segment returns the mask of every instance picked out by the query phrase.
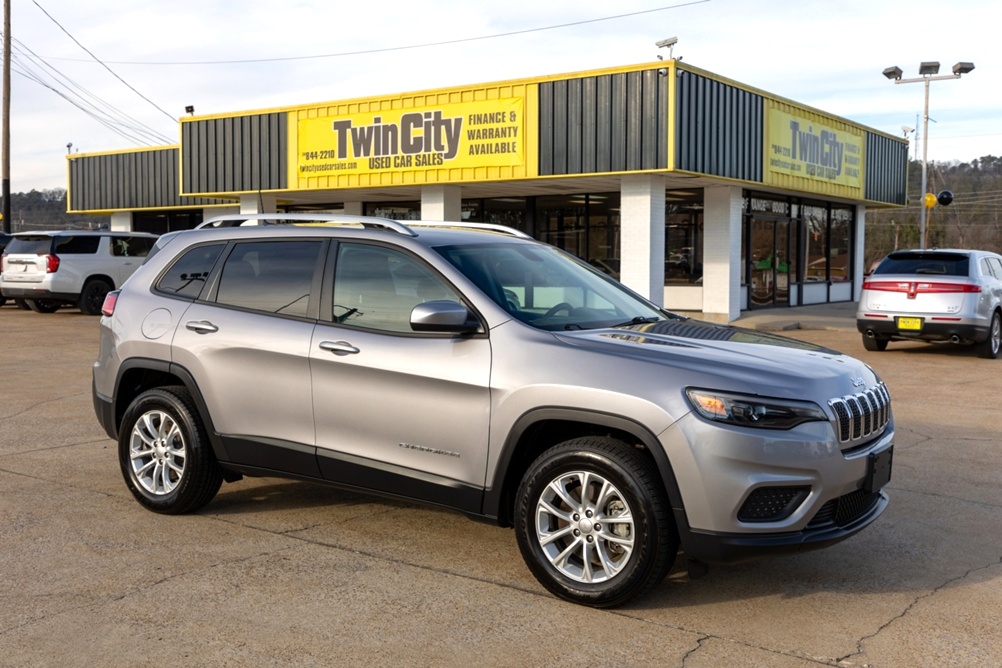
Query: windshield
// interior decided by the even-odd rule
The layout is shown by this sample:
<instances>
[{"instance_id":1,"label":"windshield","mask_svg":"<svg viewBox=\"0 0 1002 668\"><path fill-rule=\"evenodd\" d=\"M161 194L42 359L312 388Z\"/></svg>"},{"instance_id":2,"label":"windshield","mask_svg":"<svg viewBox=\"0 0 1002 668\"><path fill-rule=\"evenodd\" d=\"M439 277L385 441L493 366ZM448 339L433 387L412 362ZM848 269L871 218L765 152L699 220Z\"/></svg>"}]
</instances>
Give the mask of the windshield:
<instances>
[{"instance_id":1,"label":"windshield","mask_svg":"<svg viewBox=\"0 0 1002 668\"><path fill-rule=\"evenodd\" d=\"M6 248L6 253L11 255L16 254L30 254L43 255L51 252L53 237L48 235L18 235L13 237Z\"/></svg>"},{"instance_id":2,"label":"windshield","mask_svg":"<svg viewBox=\"0 0 1002 668\"><path fill-rule=\"evenodd\" d=\"M492 244L438 247L437 251L474 283L490 298L519 320L539 329L550 330L591 329L643 322L654 322L664 318L666 314L650 303L629 292L621 285L568 254L549 246L518 243L506 244Z\"/></svg>"}]
</instances>

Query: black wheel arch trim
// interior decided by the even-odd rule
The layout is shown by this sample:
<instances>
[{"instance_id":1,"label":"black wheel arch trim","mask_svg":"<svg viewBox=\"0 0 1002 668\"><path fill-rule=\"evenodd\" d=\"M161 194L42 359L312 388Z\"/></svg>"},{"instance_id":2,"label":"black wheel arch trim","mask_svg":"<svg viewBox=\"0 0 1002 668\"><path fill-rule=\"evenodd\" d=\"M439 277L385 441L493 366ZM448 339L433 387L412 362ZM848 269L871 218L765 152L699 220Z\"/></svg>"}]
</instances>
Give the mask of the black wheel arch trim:
<instances>
[{"instance_id":1,"label":"black wheel arch trim","mask_svg":"<svg viewBox=\"0 0 1002 668\"><path fill-rule=\"evenodd\" d=\"M114 434L108 433L117 439L122 419L129 405L119 405L118 399L121 395L120 386L124 377L131 371L158 372L178 378L188 391L202 420L217 460L224 461L229 460L224 442L215 428L205 401L196 381L186 368L175 363L149 358L134 358L123 361L119 368L116 379L111 408Z\"/></svg>"},{"instance_id":2,"label":"black wheel arch trim","mask_svg":"<svg viewBox=\"0 0 1002 668\"><path fill-rule=\"evenodd\" d=\"M504 524L511 518L505 518L503 508L505 502L505 482L518 445L529 430L540 423L550 421L568 421L601 426L628 433L638 439L652 455L668 496L683 547L690 532L681 495L673 468L659 440L646 426L632 419L615 414L555 406L536 408L524 414L515 422L504 443L491 484L485 491L482 515L497 518L500 524Z\"/></svg>"}]
</instances>

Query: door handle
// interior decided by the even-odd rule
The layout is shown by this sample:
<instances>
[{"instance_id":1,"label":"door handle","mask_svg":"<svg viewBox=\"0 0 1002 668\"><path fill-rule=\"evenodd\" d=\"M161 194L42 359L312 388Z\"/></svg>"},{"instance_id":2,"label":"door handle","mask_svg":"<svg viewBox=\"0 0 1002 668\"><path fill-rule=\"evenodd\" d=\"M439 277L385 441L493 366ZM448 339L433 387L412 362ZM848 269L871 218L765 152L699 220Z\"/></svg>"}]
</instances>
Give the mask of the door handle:
<instances>
[{"instance_id":1,"label":"door handle","mask_svg":"<svg viewBox=\"0 0 1002 668\"><path fill-rule=\"evenodd\" d=\"M214 333L218 331L218 327L210 322L202 320L204 321L188 321L185 325L186 329L201 334Z\"/></svg>"},{"instance_id":2,"label":"door handle","mask_svg":"<svg viewBox=\"0 0 1002 668\"><path fill-rule=\"evenodd\" d=\"M339 356L343 356L351 354L356 354L360 352L360 350L349 343L344 341L333 342L329 341L322 341L318 346L323 350L331 352Z\"/></svg>"}]
</instances>

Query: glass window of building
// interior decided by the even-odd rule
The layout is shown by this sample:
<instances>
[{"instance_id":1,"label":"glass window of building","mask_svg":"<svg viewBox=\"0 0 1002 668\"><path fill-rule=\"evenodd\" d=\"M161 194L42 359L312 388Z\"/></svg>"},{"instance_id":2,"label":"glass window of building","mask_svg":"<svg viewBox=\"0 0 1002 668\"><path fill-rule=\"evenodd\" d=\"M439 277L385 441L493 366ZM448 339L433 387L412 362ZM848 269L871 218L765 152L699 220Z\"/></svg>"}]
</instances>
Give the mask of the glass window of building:
<instances>
[{"instance_id":1,"label":"glass window of building","mask_svg":"<svg viewBox=\"0 0 1002 668\"><path fill-rule=\"evenodd\" d=\"M841 282L850 280L852 274L850 245L852 236L851 232L854 213L852 207L833 206L831 210L830 241L830 255L829 264L831 282Z\"/></svg>"},{"instance_id":2,"label":"glass window of building","mask_svg":"<svg viewBox=\"0 0 1002 668\"><path fill-rule=\"evenodd\" d=\"M804 282L823 282L828 280L827 233L827 210L823 205L805 204L801 208L802 212L804 232L803 253L805 264Z\"/></svg>"},{"instance_id":3,"label":"glass window of building","mask_svg":"<svg viewBox=\"0 0 1002 668\"><path fill-rule=\"evenodd\" d=\"M703 254L703 200L702 189L696 192L686 191L667 191L666 196L665 221L665 285L696 284L701 281L703 274L702 258Z\"/></svg>"}]
</instances>

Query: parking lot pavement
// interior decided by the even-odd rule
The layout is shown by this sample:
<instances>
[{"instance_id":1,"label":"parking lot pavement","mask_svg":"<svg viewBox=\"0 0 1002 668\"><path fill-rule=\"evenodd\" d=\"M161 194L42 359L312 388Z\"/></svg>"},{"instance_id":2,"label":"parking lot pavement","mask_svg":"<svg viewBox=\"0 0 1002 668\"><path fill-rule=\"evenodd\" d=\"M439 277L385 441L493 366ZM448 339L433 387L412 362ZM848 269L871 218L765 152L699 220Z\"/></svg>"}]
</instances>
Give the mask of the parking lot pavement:
<instances>
[{"instance_id":1,"label":"parking lot pavement","mask_svg":"<svg viewBox=\"0 0 1002 668\"><path fill-rule=\"evenodd\" d=\"M1002 361L979 360L969 349L892 343L883 354L863 351L857 332L845 329L793 330L786 334L848 352L872 364L892 392L897 428L890 508L874 525L850 540L818 552L709 570L708 576L692 582L678 567L654 593L624 608L604 612L557 601L538 586L521 561L512 531L474 522L458 514L279 479L255 479L226 485L215 500L194 516L165 517L143 510L125 490L112 443L99 427L91 406L90 367L96 353L98 320L71 310L45 315L3 307L0 318L0 666L145 666L164 659L180 665L221 666L299 665L438 666L645 665L674 666L1002 666L1002 456L996 424L1002 387Z\"/></svg>"}]
</instances>

